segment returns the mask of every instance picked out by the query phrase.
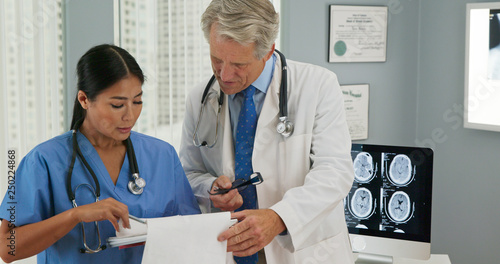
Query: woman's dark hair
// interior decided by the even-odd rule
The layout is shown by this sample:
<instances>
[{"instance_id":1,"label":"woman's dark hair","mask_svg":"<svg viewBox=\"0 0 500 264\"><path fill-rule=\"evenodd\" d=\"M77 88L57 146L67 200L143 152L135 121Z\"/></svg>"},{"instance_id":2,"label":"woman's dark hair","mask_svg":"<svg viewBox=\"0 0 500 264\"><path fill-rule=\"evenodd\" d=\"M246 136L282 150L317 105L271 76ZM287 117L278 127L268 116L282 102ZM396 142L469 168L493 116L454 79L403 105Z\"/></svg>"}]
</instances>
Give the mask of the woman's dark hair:
<instances>
[{"instance_id":1,"label":"woman's dark hair","mask_svg":"<svg viewBox=\"0 0 500 264\"><path fill-rule=\"evenodd\" d=\"M145 78L140 67L134 58L125 50L116 46L107 44L103 44L94 47L87 51L79 60L77 66L77 73L78 81L77 85L78 91L84 91L88 99L92 101L103 91L121 80L131 75L137 77L143 85ZM70 129L77 129L84 119L87 111L82 107L78 100L78 93L75 99L72 121Z\"/></svg>"}]
</instances>

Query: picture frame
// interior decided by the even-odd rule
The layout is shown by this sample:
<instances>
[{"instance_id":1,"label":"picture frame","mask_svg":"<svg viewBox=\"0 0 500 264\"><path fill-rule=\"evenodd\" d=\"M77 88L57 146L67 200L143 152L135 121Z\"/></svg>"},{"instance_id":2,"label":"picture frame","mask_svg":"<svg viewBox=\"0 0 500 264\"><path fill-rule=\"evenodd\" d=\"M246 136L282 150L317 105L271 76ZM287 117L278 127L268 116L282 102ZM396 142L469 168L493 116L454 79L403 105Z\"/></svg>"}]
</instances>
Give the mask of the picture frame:
<instances>
[{"instance_id":1,"label":"picture frame","mask_svg":"<svg viewBox=\"0 0 500 264\"><path fill-rule=\"evenodd\" d=\"M332 63L343 62L385 62L387 50L387 32L388 10L388 6L368 6L346 5L330 5L329 47L329 57L328 61Z\"/></svg>"},{"instance_id":2,"label":"picture frame","mask_svg":"<svg viewBox=\"0 0 500 264\"><path fill-rule=\"evenodd\" d=\"M346 118L351 138L351 140L362 140L368 138L368 133L369 101L369 84L357 84L341 85L342 94L343 94L344 103Z\"/></svg>"},{"instance_id":3,"label":"picture frame","mask_svg":"<svg viewBox=\"0 0 500 264\"><path fill-rule=\"evenodd\" d=\"M464 127L474 129L487 130L500 132L500 87L500 2L492 2L490 3L470 3L466 5L466 35L464 95Z\"/></svg>"}]
</instances>

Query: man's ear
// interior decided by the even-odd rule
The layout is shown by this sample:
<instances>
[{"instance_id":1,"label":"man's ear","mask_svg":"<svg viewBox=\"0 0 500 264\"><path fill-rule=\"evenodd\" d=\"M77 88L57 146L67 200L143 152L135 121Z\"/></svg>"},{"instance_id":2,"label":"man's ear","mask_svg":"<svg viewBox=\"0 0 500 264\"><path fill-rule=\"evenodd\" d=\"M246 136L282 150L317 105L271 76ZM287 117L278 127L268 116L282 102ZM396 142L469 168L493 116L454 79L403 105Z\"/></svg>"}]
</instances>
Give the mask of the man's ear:
<instances>
[{"instance_id":1,"label":"man's ear","mask_svg":"<svg viewBox=\"0 0 500 264\"><path fill-rule=\"evenodd\" d=\"M266 61L270 59L275 50L275 46L274 42L271 49L264 57L264 61Z\"/></svg>"}]
</instances>

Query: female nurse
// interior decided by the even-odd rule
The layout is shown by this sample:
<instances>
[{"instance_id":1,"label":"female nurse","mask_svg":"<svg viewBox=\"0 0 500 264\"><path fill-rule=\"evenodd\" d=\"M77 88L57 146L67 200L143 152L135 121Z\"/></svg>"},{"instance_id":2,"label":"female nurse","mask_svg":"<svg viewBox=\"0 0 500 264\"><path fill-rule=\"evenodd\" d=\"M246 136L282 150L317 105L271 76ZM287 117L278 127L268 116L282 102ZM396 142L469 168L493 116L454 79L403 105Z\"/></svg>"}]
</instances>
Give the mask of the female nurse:
<instances>
[{"instance_id":1,"label":"female nurse","mask_svg":"<svg viewBox=\"0 0 500 264\"><path fill-rule=\"evenodd\" d=\"M70 131L38 145L26 155L20 163L15 178L15 198L6 195L0 207L0 256L6 263L37 254L37 263L141 263L144 245L122 249L106 247L106 239L114 236L119 228L118 221L122 220L124 229L130 226L129 214L143 218L160 217L201 213L174 148L164 141L131 131L141 112L144 76L141 69L133 57L124 49L111 45L100 45L92 48L83 55L77 64L78 88L71 127L77 132ZM134 163L127 151L126 141L130 137L140 175L147 182L141 194L133 194L128 187L129 181L133 180L130 162ZM77 155L69 181L68 177L75 147L79 148L82 155L97 178L97 185L89 170ZM69 199L72 194L75 198L76 208ZM99 201L95 201L99 188L100 192ZM72 138L76 136L76 147Z\"/></svg>"}]
</instances>

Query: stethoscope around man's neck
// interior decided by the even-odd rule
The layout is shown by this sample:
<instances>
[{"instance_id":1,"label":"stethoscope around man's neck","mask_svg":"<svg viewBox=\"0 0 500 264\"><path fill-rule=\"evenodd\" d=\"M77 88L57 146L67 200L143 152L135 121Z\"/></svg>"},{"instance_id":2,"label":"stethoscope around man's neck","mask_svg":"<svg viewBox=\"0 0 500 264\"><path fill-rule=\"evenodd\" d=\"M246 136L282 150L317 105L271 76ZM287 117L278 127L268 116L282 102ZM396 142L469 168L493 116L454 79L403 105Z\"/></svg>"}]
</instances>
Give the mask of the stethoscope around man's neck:
<instances>
[{"instance_id":1,"label":"stethoscope around man's neck","mask_svg":"<svg viewBox=\"0 0 500 264\"><path fill-rule=\"evenodd\" d=\"M288 120L287 97L287 70L286 58L280 51L276 50L274 51L280 56L282 71L280 86L279 99L279 121L276 127L277 132L286 138L290 136L293 132L294 126L292 122ZM223 104L224 93L220 88L220 92L218 100L218 108L216 130L215 138L212 144L209 144L205 141L199 142L197 135L198 127L199 127L204 106L208 98L208 94L211 87L215 81L215 76L213 75L207 84L204 91L202 96L200 114L193 135L193 142L195 146L200 147L204 146L210 148L216 144L218 136L218 130L219 116L221 108Z\"/></svg>"}]
</instances>

